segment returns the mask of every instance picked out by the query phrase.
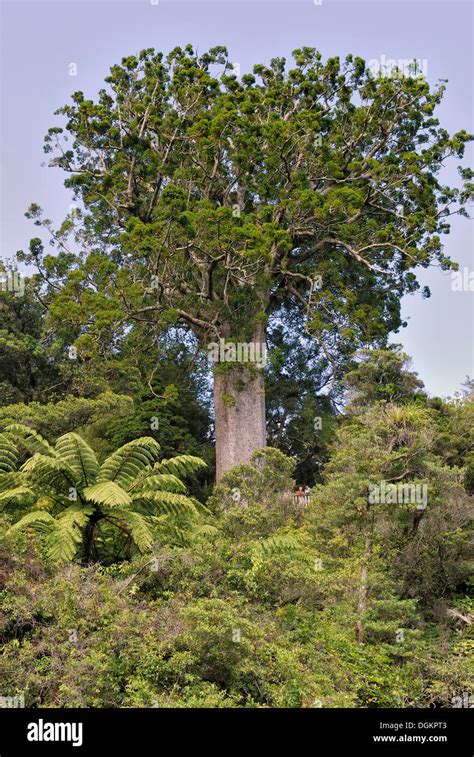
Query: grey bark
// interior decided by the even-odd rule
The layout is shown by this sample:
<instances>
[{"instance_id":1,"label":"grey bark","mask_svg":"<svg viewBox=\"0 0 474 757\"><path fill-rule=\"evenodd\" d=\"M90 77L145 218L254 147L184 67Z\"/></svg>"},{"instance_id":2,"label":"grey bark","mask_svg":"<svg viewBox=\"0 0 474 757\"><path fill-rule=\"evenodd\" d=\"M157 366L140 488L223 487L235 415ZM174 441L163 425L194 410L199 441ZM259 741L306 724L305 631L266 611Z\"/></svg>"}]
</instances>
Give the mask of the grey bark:
<instances>
[{"instance_id":1,"label":"grey bark","mask_svg":"<svg viewBox=\"0 0 474 757\"><path fill-rule=\"evenodd\" d=\"M265 393L263 372L254 365L250 366L239 363L227 363L223 372L216 368L214 374L214 397L216 448L216 477L218 481L226 471L243 462L248 462L255 449L266 447L265 407ZM258 328L254 338L264 344L263 328Z\"/></svg>"}]
</instances>

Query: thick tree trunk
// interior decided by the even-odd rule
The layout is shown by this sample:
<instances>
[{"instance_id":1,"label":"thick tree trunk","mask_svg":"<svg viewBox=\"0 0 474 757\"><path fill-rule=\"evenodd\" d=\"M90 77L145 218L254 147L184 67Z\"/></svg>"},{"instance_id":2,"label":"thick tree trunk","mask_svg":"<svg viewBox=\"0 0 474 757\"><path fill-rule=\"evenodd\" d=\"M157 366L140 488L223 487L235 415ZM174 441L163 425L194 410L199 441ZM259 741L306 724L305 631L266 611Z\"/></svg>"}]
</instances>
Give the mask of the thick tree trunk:
<instances>
[{"instance_id":1,"label":"thick tree trunk","mask_svg":"<svg viewBox=\"0 0 474 757\"><path fill-rule=\"evenodd\" d=\"M255 450L266 446L265 404L264 378L261 370L257 369L255 365L248 367L241 363L226 363L225 370L221 372L218 366L214 373L214 395L216 450L216 476L218 481L226 471L243 462L247 462ZM260 329L255 338L262 344L264 338Z\"/></svg>"},{"instance_id":2,"label":"thick tree trunk","mask_svg":"<svg viewBox=\"0 0 474 757\"><path fill-rule=\"evenodd\" d=\"M233 367L227 372L222 374L216 372L214 378L215 431L216 439L216 471L217 481L229 469L243 462L247 462L254 450L266 446L264 381L263 376L252 374L248 368Z\"/></svg>"}]
</instances>

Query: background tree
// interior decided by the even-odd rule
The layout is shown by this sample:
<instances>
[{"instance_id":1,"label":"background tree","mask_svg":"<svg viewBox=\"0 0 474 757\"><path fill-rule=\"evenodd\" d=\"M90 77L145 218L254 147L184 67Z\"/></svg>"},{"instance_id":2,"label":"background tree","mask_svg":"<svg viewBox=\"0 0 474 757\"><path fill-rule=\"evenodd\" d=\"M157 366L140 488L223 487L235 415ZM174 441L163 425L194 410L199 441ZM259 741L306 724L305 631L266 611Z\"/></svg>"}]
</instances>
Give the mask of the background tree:
<instances>
[{"instance_id":1,"label":"background tree","mask_svg":"<svg viewBox=\"0 0 474 757\"><path fill-rule=\"evenodd\" d=\"M420 391L423 387L422 381L409 368L411 361L408 355L402 352L400 346L391 346L387 349L362 349L356 357L355 365L344 377L343 383L348 391L349 407L353 410L359 410L370 407L379 402L387 402L397 404L402 404L413 401L418 398L422 404L426 404L426 395Z\"/></svg>"},{"instance_id":2,"label":"background tree","mask_svg":"<svg viewBox=\"0 0 474 757\"><path fill-rule=\"evenodd\" d=\"M364 350L356 366L345 377L351 398L336 434L323 475L323 485L316 487L311 516L316 542L325 559L353 566L344 571L347 592L354 597L352 611L358 641L364 641L367 634L382 641L389 631L395 633L394 622L403 627L402 617L415 598L420 615L414 627L421 622L445 622L448 614L469 606L469 542L471 537L472 501L466 479L472 447L472 408L468 396L456 404L428 399L417 376L409 370L407 356L395 348L386 350ZM393 500L370 497L371 488L383 485L387 488L418 484L426 487L426 501L417 503L400 493Z\"/></svg>"},{"instance_id":3,"label":"background tree","mask_svg":"<svg viewBox=\"0 0 474 757\"><path fill-rule=\"evenodd\" d=\"M37 238L24 259L38 264L45 279L51 320L73 340L87 339L98 351L123 339L131 323L146 323L159 330L170 324L183 324L194 331L203 347L221 337L230 341L262 343L269 315L283 305L305 312L308 333L317 338L329 361L336 367L339 353L380 340L400 326L400 297L419 288L413 269L438 264L445 270L453 265L442 253L441 235L449 232L448 215L465 212L472 171L460 171L467 183L462 190L443 186L437 176L448 158L462 156L469 135L463 130L450 137L433 114L443 95L443 85L431 91L427 81L417 75L373 76L359 57L330 58L323 62L319 53L307 47L295 51L292 69L279 57L238 80L223 46L198 56L191 46L174 49L166 58L149 48L113 67L95 103L78 91L60 112L67 124L50 128L45 144L52 163L70 175L64 183L72 190L79 206L53 234L59 254L46 256ZM215 367L214 392L218 476L265 444L264 376L252 365L225 365ZM51 231L38 206L31 206L30 216Z\"/></svg>"},{"instance_id":4,"label":"background tree","mask_svg":"<svg viewBox=\"0 0 474 757\"><path fill-rule=\"evenodd\" d=\"M56 357L52 348L50 337L44 333L44 317L46 309L39 296L38 282L21 277L22 291L14 292L0 286L0 406L14 403L35 401L46 402L50 399L60 396L63 386ZM0 262L0 278L10 276L13 269Z\"/></svg>"},{"instance_id":5,"label":"background tree","mask_svg":"<svg viewBox=\"0 0 474 757\"><path fill-rule=\"evenodd\" d=\"M382 640L399 627L404 628L405 599L418 601L418 610L425 620L445 620L448 609L468 602L470 524L472 517L472 501L463 488L463 470L449 466L436 454L437 432L435 418L430 411L413 404L398 407L394 405L376 406L353 418L339 430L329 463L324 471L324 485L317 488L311 515L316 544L329 570L346 568L344 581L346 596L352 596L352 613L358 641L363 643L367 632ZM372 486L381 486L382 482L386 487L415 484L426 486L427 496L426 508L402 496L377 502L371 501L369 495Z\"/></svg>"}]
</instances>

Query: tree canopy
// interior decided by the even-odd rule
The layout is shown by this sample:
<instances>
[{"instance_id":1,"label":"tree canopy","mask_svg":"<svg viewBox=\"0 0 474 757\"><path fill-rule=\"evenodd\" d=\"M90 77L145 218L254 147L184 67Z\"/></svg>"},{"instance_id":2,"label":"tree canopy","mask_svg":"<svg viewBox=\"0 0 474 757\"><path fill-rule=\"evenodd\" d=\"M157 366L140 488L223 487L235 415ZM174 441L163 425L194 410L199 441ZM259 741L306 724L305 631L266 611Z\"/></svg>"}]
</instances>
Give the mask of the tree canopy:
<instances>
[{"instance_id":1,"label":"tree canopy","mask_svg":"<svg viewBox=\"0 0 474 757\"><path fill-rule=\"evenodd\" d=\"M56 232L34 204L29 215L50 229L58 248L57 256L45 255L40 240L33 240L28 258L40 265L52 299L50 312L59 330L67 307L69 336L83 349L90 346L102 353L124 335L126 324L150 322L157 328L179 321L188 324L205 340L220 335L241 338L284 302L305 309L309 329L335 358L340 347L376 340L400 325L399 296L418 289L414 268L435 263L446 269L453 265L442 252L442 236L449 231L448 215L464 210L472 186L470 170L460 170L466 186L454 189L441 184L438 174L446 159L462 157L469 135L463 130L451 136L440 126L434 112L443 95L444 85L431 89L423 76L374 76L360 57L330 58L325 61L315 49L296 49L292 68L280 57L238 78L223 46L200 55L190 46L175 49L166 57L150 48L113 66L96 102L75 91L71 102L58 111L66 123L49 129L45 147L53 164L69 175L65 181L79 203Z\"/></svg>"}]
</instances>

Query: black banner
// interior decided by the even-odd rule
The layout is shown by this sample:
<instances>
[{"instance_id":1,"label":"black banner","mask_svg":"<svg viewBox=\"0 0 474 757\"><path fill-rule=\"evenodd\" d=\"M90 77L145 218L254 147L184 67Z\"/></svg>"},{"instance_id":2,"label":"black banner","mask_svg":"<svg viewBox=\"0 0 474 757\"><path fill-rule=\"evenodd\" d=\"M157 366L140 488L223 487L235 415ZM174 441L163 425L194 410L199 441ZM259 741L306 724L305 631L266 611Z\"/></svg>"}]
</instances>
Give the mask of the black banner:
<instances>
[{"instance_id":1,"label":"black banner","mask_svg":"<svg viewBox=\"0 0 474 757\"><path fill-rule=\"evenodd\" d=\"M204 749L208 753L224 754L229 750L248 750L280 748L291 742L293 752L300 748L314 755L319 754L322 746L339 754L342 749L349 753L407 755L455 755L459 757L473 757L471 708L455 709L358 709L305 709L301 710L265 709L206 710L192 709L103 709L0 709L0 757L18 757L22 755L127 755L158 754L163 751Z\"/></svg>"}]
</instances>

